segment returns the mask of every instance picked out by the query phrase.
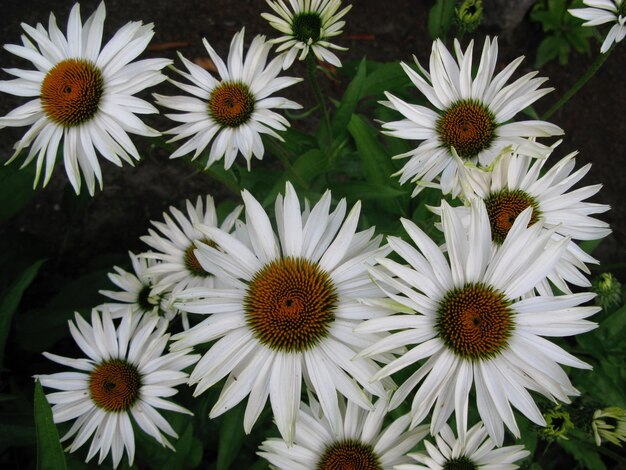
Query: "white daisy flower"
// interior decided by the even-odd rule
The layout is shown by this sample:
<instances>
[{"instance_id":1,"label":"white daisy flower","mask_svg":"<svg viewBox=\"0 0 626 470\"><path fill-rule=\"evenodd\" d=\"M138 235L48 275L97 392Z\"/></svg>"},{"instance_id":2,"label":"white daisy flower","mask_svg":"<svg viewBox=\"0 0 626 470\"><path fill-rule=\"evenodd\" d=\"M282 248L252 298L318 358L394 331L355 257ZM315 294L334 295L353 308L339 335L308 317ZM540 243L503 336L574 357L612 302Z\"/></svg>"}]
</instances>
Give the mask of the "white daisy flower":
<instances>
[{"instance_id":1,"label":"white daisy flower","mask_svg":"<svg viewBox=\"0 0 626 470\"><path fill-rule=\"evenodd\" d=\"M452 429L446 424L441 431L435 438L436 445L425 440L427 453L421 452L408 455L420 464L406 464L395 466L396 470L490 470L494 469L503 470L513 470L520 467L513 463L525 458L531 453L524 449L523 445L506 446L497 448L493 440L489 438L481 422L479 422L468 431L463 429L457 440L454 435Z\"/></svg>"},{"instance_id":2,"label":"white daisy flower","mask_svg":"<svg viewBox=\"0 0 626 470\"><path fill-rule=\"evenodd\" d=\"M149 229L149 235L140 237L153 250L142 254L142 257L159 261L150 266L146 273L158 277L159 281L157 287L157 292L170 291L175 287L178 291L190 287L214 287L214 277L202 267L195 255L196 241L216 246L214 242L206 237L197 227L198 224L215 227L219 226L213 198L207 195L204 205L199 195L194 206L190 200L186 201L187 216L175 207L168 208L171 214L163 213L165 223L157 221L151 222L158 231ZM227 216L219 227L224 231L230 234L243 207L238 206Z\"/></svg>"},{"instance_id":3,"label":"white daisy flower","mask_svg":"<svg viewBox=\"0 0 626 470\"><path fill-rule=\"evenodd\" d=\"M340 19L351 9L352 4L339 11L341 0L289 0L290 7L282 0L266 0L268 5L277 14L263 13L260 15L269 22L271 26L281 32L284 36L271 40L270 43L279 44L276 51L284 57L283 69L289 68L297 56L299 60L304 60L311 50L318 60L326 62L341 68L341 63L339 59L330 49L344 51L348 49L331 43L327 39L340 35L346 22Z\"/></svg>"},{"instance_id":4,"label":"white daisy flower","mask_svg":"<svg viewBox=\"0 0 626 470\"><path fill-rule=\"evenodd\" d=\"M366 411L349 401L337 418L339 422L332 426L321 410L316 400L312 399L310 407L303 404L298 414L294 446L289 446L283 439L271 438L263 442L258 455L268 460L277 470L330 470L343 469L392 470L397 465L412 461L405 454L414 448L428 433L428 426L421 426L412 430L407 430L411 421L409 414L396 419L383 429L383 425L388 409L388 402L386 398L380 398L372 411ZM332 429L338 429L337 434Z\"/></svg>"},{"instance_id":5,"label":"white daisy flower","mask_svg":"<svg viewBox=\"0 0 626 470\"><path fill-rule=\"evenodd\" d=\"M191 96L172 96L154 95L157 103L183 113L165 115L171 119L182 124L165 133L176 135L168 142L173 142L186 138L190 138L169 157L176 158L194 152L193 158L197 158L212 141L207 167L223 157L226 170L231 167L238 153L243 155L249 168L253 156L261 160L264 154L264 148L260 134L267 134L283 141L276 131L282 131L289 127L288 120L271 109L300 109L301 105L281 97L270 97L273 93L299 82L302 78L290 77L278 77L281 67L281 61L278 57L265 66L271 46L263 36L257 35L252 41L245 58L243 54L244 28L231 41L227 66L207 41L202 40L220 75L219 81L207 71L179 55L188 72L174 69L193 84L192 85L169 80Z\"/></svg>"},{"instance_id":6,"label":"white daisy flower","mask_svg":"<svg viewBox=\"0 0 626 470\"><path fill-rule=\"evenodd\" d=\"M109 273L108 276L111 282L121 289L120 291L100 290L100 294L118 302L107 303L97 308L106 308L114 320L132 313L136 315L144 313L158 316L170 321L176 316L177 312L172 305L173 301L171 297L156 288L158 278L148 271L158 263L154 260L141 258L129 251L133 272L128 272L118 266L114 266L115 273ZM184 323L188 324L185 312L181 312Z\"/></svg>"},{"instance_id":7,"label":"white daisy flower","mask_svg":"<svg viewBox=\"0 0 626 470\"><path fill-rule=\"evenodd\" d=\"M623 40L626 35L626 1L622 0L583 0L583 4L591 8L571 9L568 10L571 15L586 21L582 26L595 26L606 23L614 23L606 37L601 47L601 53L606 53L613 43L617 43Z\"/></svg>"},{"instance_id":8,"label":"white daisy flower","mask_svg":"<svg viewBox=\"0 0 626 470\"><path fill-rule=\"evenodd\" d=\"M365 319L384 315L382 308L361 304L360 299L380 300L384 296L370 280L366 269L374 263L374 257L388 253L387 247L380 247L381 236L373 237L374 229L356 232L360 209L358 202L344 219L347 204L342 199L335 210L329 213L331 195L328 190L311 211L302 212L294 189L288 182L285 197L278 195L275 206L278 235L273 231L269 216L249 192L243 191L246 219L236 237L215 227L199 225L199 229L220 248L197 242L196 256L203 268L220 278L220 289L188 289L182 298L192 299L175 305L184 311L208 315L204 321L187 331L176 335L172 348L184 348L217 340L199 362L190 376L190 384L197 384L194 395L199 395L225 377L229 376L217 402L209 414L211 418L219 416L249 395L243 427L249 433L269 397L275 420L282 436L289 443L293 442L303 379L309 389L316 393L326 416L338 416L337 391L362 408L369 409L372 405L358 384L374 396L386 395L382 382L368 383L379 367L370 359L351 360L358 351L380 339L379 335L353 333L353 328Z\"/></svg>"},{"instance_id":9,"label":"white daisy flower","mask_svg":"<svg viewBox=\"0 0 626 470\"><path fill-rule=\"evenodd\" d=\"M466 167L468 193L484 200L491 227L491 233L494 249L503 243L517 216L528 207L532 208L531 224L541 222L546 230L554 229L552 238L557 242L566 236L576 240L597 240L611 233L608 223L592 218L591 214L603 213L611 208L607 205L583 201L594 195L601 189L602 185L588 186L568 191L584 177L591 168L591 164L586 165L573 173L576 151L567 156L541 175L546 159L536 160L524 155L510 154L503 155L495 164L491 173ZM591 285L585 274L591 273L585 263L599 263L570 239L562 258L556 263L555 270L536 287L544 296L552 293L548 279L562 292L571 293L568 283L585 288ZM470 216L468 207L454 208L462 214L465 227L469 228Z\"/></svg>"},{"instance_id":10,"label":"white daisy flower","mask_svg":"<svg viewBox=\"0 0 626 470\"><path fill-rule=\"evenodd\" d=\"M27 34L22 36L23 45L4 45L5 50L32 62L37 70L4 69L17 79L0 82L0 91L16 95L36 98L0 118L0 128L31 126L15 147L11 162L23 149L31 148L22 167L36 159L35 187L38 182L45 161L44 186L49 182L61 142L66 173L76 193L80 192L82 172L90 195L94 194L96 179L102 189L102 174L96 151L106 159L119 166L125 161L132 165L140 156L127 133L153 137L161 134L144 124L135 114L158 113L157 108L133 95L146 88L157 84L166 79L159 71L172 62L165 59L148 59L131 63L147 46L153 35L153 25L131 22L122 27L105 46L101 47L105 8L103 2L83 25L81 21L79 4L75 4L70 13L66 37L57 26L55 16L51 13L47 30L39 23L36 28L21 24Z\"/></svg>"},{"instance_id":11,"label":"white daisy flower","mask_svg":"<svg viewBox=\"0 0 626 470\"><path fill-rule=\"evenodd\" d=\"M186 382L187 374L181 371L196 362L199 356L189 354L192 349L184 349L171 353L163 354L170 334L165 334L166 322L160 322L155 316L143 316L141 320L134 314L124 316L117 330L106 308L101 314L96 310L92 310L91 325L76 313L75 322L69 321L70 332L78 345L89 358L75 359L44 353L47 358L63 365L71 367L79 371L37 376L43 386L62 391L46 394L51 405L55 424L77 419L61 441L75 437L68 449L72 453L92 438L86 460L90 460L99 452L99 464L111 453L114 467L118 467L125 449L130 466L134 461L135 445L131 416L138 426L162 445L174 449L164 435L177 438L176 432L156 409L161 409L191 414L188 410L162 398L172 396L178 392L174 387Z\"/></svg>"},{"instance_id":12,"label":"white daisy flower","mask_svg":"<svg viewBox=\"0 0 626 470\"><path fill-rule=\"evenodd\" d=\"M394 158L410 158L399 173L402 185L409 180L417 184L413 196L427 186L439 187L444 194L451 193L455 198L461 191L458 175L459 168L468 163L478 164L483 167L489 166L499 154L509 147L516 148L519 153L540 155L548 151L547 147L527 138L532 137L547 137L564 133L559 127L544 121L531 121L509 122L514 116L553 89L538 87L548 79L544 78L533 78L538 72L532 72L507 85L508 80L523 60L523 56L518 58L494 76L498 53L497 38L491 40L487 37L484 45L477 73L472 79L473 40L464 53L457 39L454 46L456 61L440 40L434 41L430 58L430 74L415 60L422 76L405 63L401 65L413 83L436 109L407 103L389 93L385 93L389 101L382 103L401 113L406 119L383 124L384 133L399 138L422 141L418 147Z\"/></svg>"},{"instance_id":13,"label":"white daisy flower","mask_svg":"<svg viewBox=\"0 0 626 470\"><path fill-rule=\"evenodd\" d=\"M391 351L401 345L418 344L384 367L373 379L386 377L423 359L428 359L397 390L391 400L392 409L403 402L411 390L421 383L412 402L413 425L420 423L432 409L431 434L439 432L454 410L460 430L466 424L470 390L475 382L477 408L489 434L497 445L502 445L504 436L503 423L519 438L519 431L511 405L537 425L544 426L545 421L528 390L535 391L554 401L570 402L568 397L578 394L559 364L580 368L590 367L544 337L561 337L584 333L597 325L584 319L597 312L599 308L578 306L594 297L591 293L536 297L520 300L520 296L530 291L551 272L567 247L568 238L547 247L553 234L538 223L528 227L532 213L530 207L519 215L499 250L492 250L489 219L483 201L474 200L469 231L465 229L459 215L445 202L442 208L442 222L449 262L441 249L411 221L403 220L403 226L417 249L399 238L389 237L390 247L410 265L402 265L389 259L377 260L385 269L371 269L371 273L392 300L414 313L369 320L356 328L356 332L373 333L401 330L361 352L359 356L366 357Z\"/></svg>"}]
</instances>

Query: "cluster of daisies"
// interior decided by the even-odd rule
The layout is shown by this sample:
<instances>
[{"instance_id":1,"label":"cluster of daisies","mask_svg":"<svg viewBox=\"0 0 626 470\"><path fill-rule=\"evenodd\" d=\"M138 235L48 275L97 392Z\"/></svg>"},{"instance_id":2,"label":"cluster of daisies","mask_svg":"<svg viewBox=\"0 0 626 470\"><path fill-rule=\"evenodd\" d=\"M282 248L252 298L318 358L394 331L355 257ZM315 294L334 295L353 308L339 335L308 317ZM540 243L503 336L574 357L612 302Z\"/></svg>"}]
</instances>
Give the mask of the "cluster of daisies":
<instances>
[{"instance_id":1,"label":"cluster of daisies","mask_svg":"<svg viewBox=\"0 0 626 470\"><path fill-rule=\"evenodd\" d=\"M444 201L434 210L445 242L441 247L411 220L402 219L405 237L382 237L373 228L360 229L360 203L351 206L326 191L318 201L302 200L289 182L269 213L248 190L242 192L243 203L219 221L212 197L186 202L185 211L172 207L142 238L146 251L131 255L132 273L118 267L108 276L118 290L101 291L110 301L93 309L90 323L79 314L69 325L71 335L88 358L74 359L46 353L47 358L78 371L38 376L43 386L60 391L48 394L56 423L74 421L62 440L73 439L67 450L74 451L90 441L87 460L98 454L100 464L110 453L115 467L126 453L131 465L135 456L134 426L169 448L177 433L158 410L191 413L169 399L183 383L194 387L194 397L217 385L222 388L209 416L215 418L247 399L242 427L249 433L268 402L281 437L265 440L258 453L279 469L417 469L516 468L515 462L529 455L521 446L503 446L506 428L515 438L521 436L514 409L539 426L547 424L532 394L565 404L578 394L562 367L590 368L548 338L583 334L597 325L587 319L600 309L583 305L594 297L588 289L588 264L597 262L575 242L602 238L610 232L607 224L593 217L609 207L587 201L601 186L574 187L589 170L589 165L576 170L574 154L543 168L557 146L537 142L563 133L551 122L513 120L520 112L550 91L533 72L510 83L521 57L496 74L498 40L486 38L476 73L472 72L473 42L464 50L456 40L451 53L441 41L434 42L428 67L401 65L430 106L411 104L388 93L384 105L396 110L403 118L383 124L384 134L420 142L405 158L399 181L415 184L414 195L431 186L462 201L456 208ZM44 184L50 179L61 143L66 174L77 193L83 177L91 194L103 180L97 154L116 164L140 159L128 134L159 136L135 115L158 112L153 105L133 95L166 79L161 70L171 62L160 58L134 61L153 37L152 25L128 22L103 48L101 44L105 9L102 3L83 25L78 4L72 9L65 36L51 14L48 27L24 25L23 45L6 45L7 50L34 63L36 70L7 69L17 79L0 82L0 90L34 99L0 119L0 126L31 126L16 147L13 159L29 148L24 165L36 160L37 180L45 163ZM185 141L171 157L208 155L208 166L222 159L228 169L241 153L249 168L253 157L263 159L262 133L278 139L290 122L274 110L299 108L298 103L271 95L301 80L278 73L312 53L318 60L340 65L329 39L341 33L347 11L338 0L267 0L273 12L262 15L284 36L270 41L257 35L244 55L244 31L235 34L225 63L206 40L204 44L218 71L219 79L180 55L185 70L173 69L184 81L169 78L186 96L153 95L159 105L179 112L166 116L180 124L167 132L172 142ZM622 1L588 1L590 6L609 9L623 23ZM410 401L410 412L392 420L390 412ZM623 38L623 29L618 28L611 41ZM267 63L274 44L277 55ZM426 450L414 452L421 440Z\"/></svg>"}]
</instances>

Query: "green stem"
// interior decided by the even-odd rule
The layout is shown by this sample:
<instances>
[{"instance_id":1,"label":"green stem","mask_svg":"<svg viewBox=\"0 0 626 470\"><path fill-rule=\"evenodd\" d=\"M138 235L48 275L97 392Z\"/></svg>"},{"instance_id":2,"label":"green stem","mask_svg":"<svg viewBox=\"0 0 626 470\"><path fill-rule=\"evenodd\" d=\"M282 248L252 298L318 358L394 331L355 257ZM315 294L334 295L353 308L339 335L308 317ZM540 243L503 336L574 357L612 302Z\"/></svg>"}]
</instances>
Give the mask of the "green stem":
<instances>
[{"instance_id":1,"label":"green stem","mask_svg":"<svg viewBox=\"0 0 626 470\"><path fill-rule=\"evenodd\" d=\"M318 83L316 72L316 64L314 55L311 51L307 56L306 60L307 62L307 70L310 84L322 112L322 120L327 132L328 138L329 140L332 135L331 125L327 106Z\"/></svg>"},{"instance_id":2,"label":"green stem","mask_svg":"<svg viewBox=\"0 0 626 470\"><path fill-rule=\"evenodd\" d=\"M582 77L549 109L541 116L542 120L547 120L566 103L568 102L571 97L575 95L600 68L604 63L615 47L615 43L605 54L600 54Z\"/></svg>"}]
</instances>

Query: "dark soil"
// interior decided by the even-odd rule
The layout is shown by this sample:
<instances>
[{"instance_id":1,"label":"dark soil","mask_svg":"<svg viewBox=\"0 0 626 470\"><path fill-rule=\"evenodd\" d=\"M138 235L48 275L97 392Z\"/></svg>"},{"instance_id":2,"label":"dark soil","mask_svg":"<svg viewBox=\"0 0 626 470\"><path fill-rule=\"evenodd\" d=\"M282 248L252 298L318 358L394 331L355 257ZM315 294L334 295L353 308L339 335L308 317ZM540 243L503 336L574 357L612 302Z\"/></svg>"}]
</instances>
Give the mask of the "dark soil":
<instances>
[{"instance_id":1,"label":"dark soil","mask_svg":"<svg viewBox=\"0 0 626 470\"><path fill-rule=\"evenodd\" d=\"M105 162L104 189L93 198L80 197L77 209L66 210L71 195L62 166L58 162L52 182L36 195L21 214L0 225L0 234L16 231L26 237L32 235L38 239L47 255L53 259L56 272L72 277L84 270L91 259L106 253L143 249L138 237L146 232L150 219L159 219L170 204L178 204L186 198L209 192L218 199L237 198L204 174L194 174L182 160L170 161L165 150L152 148L148 141L138 141L146 157L136 168L115 168ZM595 201L610 204L613 209L603 217L612 224L614 233L601 244L595 254L603 263L602 269L611 269L626 280L626 269L617 265L626 263L626 206L621 203L626 189L625 179L626 155L624 151L626 87L622 85L626 61L626 46L621 43L601 70L578 95L551 119L566 131L565 140L554 157L555 161L571 151L579 150L578 167L590 161L594 165L582 183L588 185L600 182L605 186ZM255 33L276 36L259 13L270 10L263 0L214 0L201 2L161 0L108 0L105 28L105 41L121 26L132 19L155 23L156 33L148 56L165 56L176 60L176 49L189 58L207 56L200 40L205 36L221 55L225 57L232 35L245 25L248 42ZM412 54L427 63L431 45L426 29L428 10L432 2L420 2L413 0L359 0L348 15L344 34L336 42L351 48L340 57L346 62L366 57L378 61L410 61ZM19 43L21 21L34 26L39 21L46 25L52 2L40 0L3 0L4 15L0 16L0 43ZM531 71L536 48L542 36L538 26L526 19L518 28L500 40L499 62L503 65L520 55L527 55L520 74ZM546 109L584 73L600 48L594 44L594 57L573 56L568 67L550 63L539 72L557 89L538 103L539 112ZM10 154L13 143L23 135L24 128L0 130L0 144L4 161ZM57 0L52 4L62 31L74 0ZM0 97L0 116L26 101L3 93ZM1 66L29 68L29 64L2 50L0 56ZM88 0L81 3L83 20L97 7L98 1ZM313 101L303 84L297 91L299 100L306 106ZM153 125L163 130L172 124L158 118ZM337 86L326 83L328 91L338 97ZM498 34L495 29L477 35L479 43L485 34ZM176 48L168 47L170 42L184 42ZM289 74L302 74L305 70L297 68Z\"/></svg>"}]
</instances>

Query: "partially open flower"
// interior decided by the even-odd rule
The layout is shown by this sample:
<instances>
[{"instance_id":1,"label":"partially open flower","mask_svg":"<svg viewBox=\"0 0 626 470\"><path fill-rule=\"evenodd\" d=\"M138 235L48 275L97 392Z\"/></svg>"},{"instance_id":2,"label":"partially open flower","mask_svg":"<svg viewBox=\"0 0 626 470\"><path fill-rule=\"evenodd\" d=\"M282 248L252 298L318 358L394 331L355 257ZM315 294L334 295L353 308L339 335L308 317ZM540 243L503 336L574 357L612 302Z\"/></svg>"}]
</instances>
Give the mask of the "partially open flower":
<instances>
[{"instance_id":1,"label":"partially open flower","mask_svg":"<svg viewBox=\"0 0 626 470\"><path fill-rule=\"evenodd\" d=\"M304 60L311 51L318 60L326 62L341 68L341 63L339 59L330 49L345 51L347 48L341 47L329 42L328 39L341 34L346 21L340 20L351 8L351 4L339 11L341 0L291 0L289 4L293 12L283 0L267 0L268 4L276 14L264 13L260 15L271 23L269 24L285 35L269 41L279 45L276 52L283 53L284 59L283 68L287 69L291 66L296 57L300 60Z\"/></svg>"},{"instance_id":2,"label":"partially open flower","mask_svg":"<svg viewBox=\"0 0 626 470\"><path fill-rule=\"evenodd\" d=\"M608 408L596 410L593 415L592 427L596 444L600 446L603 441L608 441L621 447L622 443L626 442L626 410L619 407L608 407Z\"/></svg>"}]
</instances>

